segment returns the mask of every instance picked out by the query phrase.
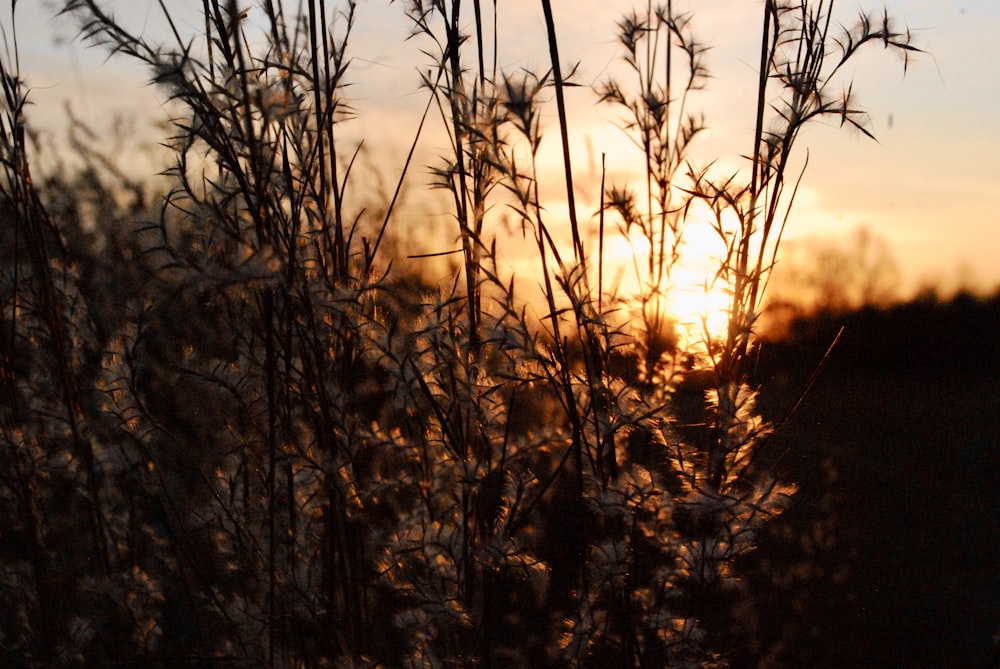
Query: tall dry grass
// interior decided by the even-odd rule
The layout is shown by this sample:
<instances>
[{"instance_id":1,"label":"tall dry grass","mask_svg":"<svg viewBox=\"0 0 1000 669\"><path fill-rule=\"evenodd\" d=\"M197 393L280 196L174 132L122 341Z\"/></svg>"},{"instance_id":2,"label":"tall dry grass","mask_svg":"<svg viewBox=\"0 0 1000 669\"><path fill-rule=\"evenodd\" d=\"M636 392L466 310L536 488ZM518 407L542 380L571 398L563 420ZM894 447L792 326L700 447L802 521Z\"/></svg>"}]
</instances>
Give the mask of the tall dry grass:
<instances>
[{"instance_id":1,"label":"tall dry grass","mask_svg":"<svg viewBox=\"0 0 1000 669\"><path fill-rule=\"evenodd\" d=\"M356 171L359 149L342 132L362 111L349 106L350 49L358 8L353 2L260 3L264 27L254 27L236 1L203 0L204 27L192 36L158 3L175 41L160 47L129 31L97 1L69 0L62 11L78 19L84 39L147 65L152 81L176 107L168 190L158 208L138 206L128 214L106 205L125 229L101 231L135 274L65 244L74 222L53 217L59 191L39 192L32 178L15 42L3 59L2 203L9 215L3 265L3 515L12 538L3 545L3 658L17 666L724 666L739 659L747 633L735 623L742 586L736 558L754 548L754 533L787 505L794 486L754 460L771 428L756 414L748 371L768 278L801 174L785 174L802 127L824 117L867 131L850 95L833 90L840 70L868 42L909 54L916 50L887 17L861 14L853 28L836 28L830 2L766 2L762 10L758 108L747 170L724 176L692 165L688 149L706 123L687 110L706 73L692 20L668 3L628 14L617 34L632 78L601 83L596 95L621 109L645 172L644 184L609 186L603 194L596 250L585 241L574 196L564 73L554 7L542 0L551 65L546 72L508 72L498 60L497 5L441 1L400 3L428 60L421 82L428 101L418 128L436 111L448 132L448 150L432 168L432 184L448 195L460 263L452 276L417 278L393 270L393 222L421 129L384 211L372 216ZM665 300L694 202L714 211L723 251L714 278L730 290L729 326L696 350L678 350ZM494 209L506 206L533 247L543 294L540 319L531 319L516 282L498 268ZM648 240L637 295L618 295L604 282L607 218ZM562 216L546 210L540 197L539 153L549 130L559 135L567 194L571 253L555 241ZM106 321L116 279L133 281ZM541 124L549 95L555 97L556 127ZM620 324L619 310L635 312L634 328Z\"/></svg>"}]
</instances>

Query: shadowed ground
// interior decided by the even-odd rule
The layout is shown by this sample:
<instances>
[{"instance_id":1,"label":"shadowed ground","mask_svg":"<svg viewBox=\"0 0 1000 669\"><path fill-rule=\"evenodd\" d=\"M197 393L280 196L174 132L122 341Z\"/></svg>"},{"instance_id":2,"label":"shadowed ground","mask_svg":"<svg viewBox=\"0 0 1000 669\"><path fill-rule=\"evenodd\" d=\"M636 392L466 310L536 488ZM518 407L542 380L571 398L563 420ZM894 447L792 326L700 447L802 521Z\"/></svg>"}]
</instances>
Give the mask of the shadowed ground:
<instances>
[{"instance_id":1,"label":"shadowed ground","mask_svg":"<svg viewBox=\"0 0 1000 669\"><path fill-rule=\"evenodd\" d=\"M768 656L779 666L988 667L992 635L1000 626L1000 380L1000 350L995 333L1000 320L1000 297L981 301L961 296L946 304L929 299L883 311L869 310L840 317L825 315L797 324L789 341L766 346L760 368L763 408L776 419L785 412L842 324L845 333L799 411L770 444L769 457L802 481L800 496L792 510L777 522L753 563L762 646L753 655Z\"/></svg>"}]
</instances>

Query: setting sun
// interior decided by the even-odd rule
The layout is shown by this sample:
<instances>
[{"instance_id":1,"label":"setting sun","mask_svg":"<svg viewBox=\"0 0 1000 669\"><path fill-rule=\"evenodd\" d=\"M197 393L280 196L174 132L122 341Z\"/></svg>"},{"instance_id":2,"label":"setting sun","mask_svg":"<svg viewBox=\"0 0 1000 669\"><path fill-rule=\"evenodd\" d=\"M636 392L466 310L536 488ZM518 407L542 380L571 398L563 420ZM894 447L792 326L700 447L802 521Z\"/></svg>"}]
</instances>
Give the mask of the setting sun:
<instances>
[{"instance_id":1,"label":"setting sun","mask_svg":"<svg viewBox=\"0 0 1000 669\"><path fill-rule=\"evenodd\" d=\"M706 341L726 337L733 288L720 270L726 263L727 248L710 212L695 204L690 207L687 215L680 225L681 237L676 261L664 269L658 286L651 288L656 277L651 277L648 262L650 255L650 241L634 228L629 235L611 234L605 242L605 277L613 277L612 285L617 297L628 302L640 302L656 293L663 302L666 315L676 323L678 342L683 349L703 347ZM727 235L738 229L738 222L733 212L726 211L721 214L721 232Z\"/></svg>"},{"instance_id":2,"label":"setting sun","mask_svg":"<svg viewBox=\"0 0 1000 669\"><path fill-rule=\"evenodd\" d=\"M670 276L671 281L666 291L667 309L677 321L681 343L691 346L705 345L706 341L725 337L728 325L733 288L719 269L728 265L725 235L734 234L740 225L735 215L728 209L721 214L721 223L714 223L712 214L704 207L692 206L684 225L679 259Z\"/></svg>"},{"instance_id":3,"label":"setting sun","mask_svg":"<svg viewBox=\"0 0 1000 669\"><path fill-rule=\"evenodd\" d=\"M679 340L682 346L687 347L704 345L708 341L725 337L729 320L729 309L731 297L729 288L717 280L714 284L710 283L711 277L699 276L696 272L679 271L677 281L668 291L666 298L667 310L677 322Z\"/></svg>"}]
</instances>

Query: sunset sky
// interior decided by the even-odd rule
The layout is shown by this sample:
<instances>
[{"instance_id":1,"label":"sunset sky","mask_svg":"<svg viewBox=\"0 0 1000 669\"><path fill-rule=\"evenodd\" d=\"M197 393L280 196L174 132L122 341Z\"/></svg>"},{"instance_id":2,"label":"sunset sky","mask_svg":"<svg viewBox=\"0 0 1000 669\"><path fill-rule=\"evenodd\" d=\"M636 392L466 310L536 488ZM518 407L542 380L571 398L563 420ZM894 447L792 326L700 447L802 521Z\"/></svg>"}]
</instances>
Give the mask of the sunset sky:
<instances>
[{"instance_id":1,"label":"sunset sky","mask_svg":"<svg viewBox=\"0 0 1000 669\"><path fill-rule=\"evenodd\" d=\"M812 128L798 149L810 148L810 164L788 233L789 238L844 239L862 225L887 241L909 289L932 284L950 288L958 282L981 288L1000 286L1000 160L1000 4L992 0L887 0L888 11L913 31L914 43L928 54L915 56L904 79L901 59L872 47L854 70L854 93L871 115L871 128L879 142L832 126ZM32 122L47 129L59 127L64 99L71 99L75 113L101 128L115 112L143 119L164 116L156 91L144 85L149 75L121 58L106 59L104 52L71 41L75 31L70 21L54 20L45 0L20 0L17 21L22 73L33 90ZM389 164L402 159L427 93L419 89L418 68L428 62L418 49L427 45L405 39L409 29L400 4L381 0L360 0L353 44L352 103L359 113L358 130ZM698 156L736 167L752 142L756 56L762 2L758 0L676 1L675 5L694 11L694 31L712 48L706 61L713 75L708 90L692 102L706 112L712 130L700 145ZM614 21L633 4L604 0L557 0L553 2L563 62L580 62L576 81L587 85L601 80L617 60ZM575 161L580 181L594 184L600 154L607 154L609 177L628 178L635 156L614 123L614 111L594 106L592 95L583 87L570 91ZM508 69L524 67L544 72L547 65L541 7L536 1L519 0L500 3L500 61ZM135 32L166 38L158 4L153 0L104 1ZM200 21L201 0L165 0L193 35ZM838 17L849 23L860 6L881 13L882 4L859 0L838 4ZM3 26L10 28L10 6L3 9ZM553 126L547 135L554 146L558 134Z\"/></svg>"}]
</instances>

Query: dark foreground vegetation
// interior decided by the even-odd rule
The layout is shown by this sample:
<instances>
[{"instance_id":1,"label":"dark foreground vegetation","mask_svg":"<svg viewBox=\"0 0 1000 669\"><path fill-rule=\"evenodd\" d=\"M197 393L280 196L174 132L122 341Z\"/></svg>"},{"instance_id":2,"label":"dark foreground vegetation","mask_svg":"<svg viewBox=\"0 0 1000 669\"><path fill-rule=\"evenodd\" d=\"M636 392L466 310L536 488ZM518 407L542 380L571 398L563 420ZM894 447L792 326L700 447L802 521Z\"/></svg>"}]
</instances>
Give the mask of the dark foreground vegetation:
<instances>
[{"instance_id":1,"label":"dark foreground vegetation","mask_svg":"<svg viewBox=\"0 0 1000 669\"><path fill-rule=\"evenodd\" d=\"M961 591L972 611L989 606L959 587L956 569L993 579L975 556L932 533L939 519L962 517L970 534L996 510L988 485L990 389L940 372L965 354L940 340L921 354L900 334L869 370L866 331L898 312L845 317L850 326L797 414L784 423L831 336L820 319L801 325L791 343L762 346L758 331L767 285L802 167L793 148L803 127L822 118L869 133L840 71L870 44L906 58L917 50L886 13L856 15L840 27L830 2L764 2L756 103L745 169L729 175L693 165L687 149L706 126L688 107L706 81L705 48L672 2L625 15L617 26L623 65L592 92L620 115L645 177L640 185L606 184L593 220L576 211L564 92L573 72L562 67L551 3L541 0L552 69L505 72L488 8L477 2L401 2L427 65L418 70L428 110L415 123L414 147L432 122L449 150L431 166L431 187L446 196L452 246L429 251L455 260L441 274L403 270L396 195L413 179L409 163L389 178L392 194L376 202L356 160L362 147L341 132L360 112L347 102L355 3L300 2L299 14L267 0L249 9L231 1L204 0L204 28L178 21L159 3L174 42L152 45L93 0L67 0L64 7L90 41L143 64L173 110L162 194L118 164L85 127L73 126L76 168L38 170L43 148L31 139L29 87L21 78L13 28L0 67L0 653L3 667L683 667L917 664L932 656L946 664L979 658L984 620L960 637L941 623L933 650L923 622ZM685 344L665 307L691 211L715 220L719 264L704 283L729 297L728 325ZM501 211L530 247L541 297L525 300L519 278L503 274L496 246ZM567 210L556 215L542 202L537 167L548 117L564 167ZM617 293L604 262L604 241L613 233L635 242L637 294ZM975 422L931 422L935 407L975 409ZM910 445L899 423L935 439ZM914 384L896 371L937 369ZM993 556L991 538L982 537L980 558Z\"/></svg>"}]
</instances>

